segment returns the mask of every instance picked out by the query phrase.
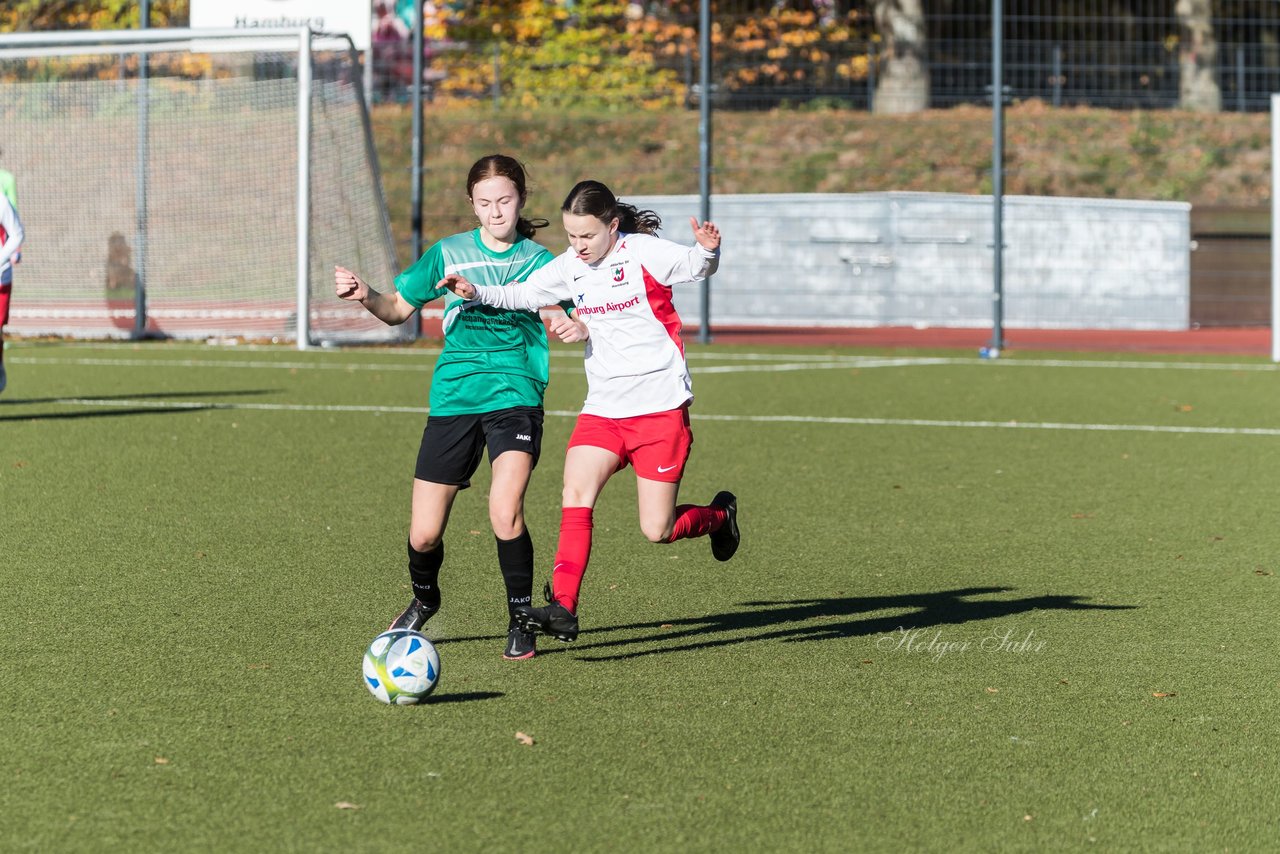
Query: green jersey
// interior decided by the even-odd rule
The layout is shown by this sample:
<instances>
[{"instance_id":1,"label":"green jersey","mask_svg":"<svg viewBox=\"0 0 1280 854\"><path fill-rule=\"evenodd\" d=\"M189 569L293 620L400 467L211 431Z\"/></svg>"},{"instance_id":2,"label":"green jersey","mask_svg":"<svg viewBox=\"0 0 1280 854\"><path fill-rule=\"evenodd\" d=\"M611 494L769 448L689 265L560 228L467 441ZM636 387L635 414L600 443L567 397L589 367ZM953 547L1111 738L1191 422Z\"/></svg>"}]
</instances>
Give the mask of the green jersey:
<instances>
[{"instance_id":1,"label":"green jersey","mask_svg":"<svg viewBox=\"0 0 1280 854\"><path fill-rule=\"evenodd\" d=\"M458 273L474 284L499 285L520 281L553 259L553 255L538 243L523 238L501 253L484 246L478 229L441 239L394 280L400 295L415 308L444 295L443 325L445 342L434 372L429 399L431 415L444 416L482 413L518 406L541 406L548 378L549 356L546 330L537 312L499 309L466 302L437 284L445 275Z\"/></svg>"}]
</instances>

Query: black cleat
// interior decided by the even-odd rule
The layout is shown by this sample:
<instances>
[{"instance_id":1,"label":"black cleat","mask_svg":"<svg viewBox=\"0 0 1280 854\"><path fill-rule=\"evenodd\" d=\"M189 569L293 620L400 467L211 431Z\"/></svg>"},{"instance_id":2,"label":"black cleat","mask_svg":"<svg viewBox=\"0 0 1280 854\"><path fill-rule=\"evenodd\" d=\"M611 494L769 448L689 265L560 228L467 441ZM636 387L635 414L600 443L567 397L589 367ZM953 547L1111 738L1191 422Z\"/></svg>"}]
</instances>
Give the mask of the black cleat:
<instances>
[{"instance_id":1,"label":"black cleat","mask_svg":"<svg viewBox=\"0 0 1280 854\"><path fill-rule=\"evenodd\" d=\"M721 491L713 499L710 505L724 509L728 514L720 528L710 534L711 548L713 556L719 561L726 561L732 558L739 546L741 539L739 528L737 522L737 502L736 497L733 493L726 491Z\"/></svg>"},{"instance_id":2,"label":"black cleat","mask_svg":"<svg viewBox=\"0 0 1280 854\"><path fill-rule=\"evenodd\" d=\"M515 612L516 619L526 632L538 632L551 635L561 641L568 642L575 640L579 631L578 617L556 601L545 607L537 608L526 606L519 606Z\"/></svg>"},{"instance_id":3,"label":"black cleat","mask_svg":"<svg viewBox=\"0 0 1280 854\"><path fill-rule=\"evenodd\" d=\"M502 656L506 660L524 660L534 657L536 650L536 637L534 633L517 626L510 629L508 635L507 644Z\"/></svg>"},{"instance_id":4,"label":"black cleat","mask_svg":"<svg viewBox=\"0 0 1280 854\"><path fill-rule=\"evenodd\" d=\"M425 604L415 597L404 610L389 626L387 630L402 629L418 630L439 610L439 606L432 607Z\"/></svg>"}]
</instances>

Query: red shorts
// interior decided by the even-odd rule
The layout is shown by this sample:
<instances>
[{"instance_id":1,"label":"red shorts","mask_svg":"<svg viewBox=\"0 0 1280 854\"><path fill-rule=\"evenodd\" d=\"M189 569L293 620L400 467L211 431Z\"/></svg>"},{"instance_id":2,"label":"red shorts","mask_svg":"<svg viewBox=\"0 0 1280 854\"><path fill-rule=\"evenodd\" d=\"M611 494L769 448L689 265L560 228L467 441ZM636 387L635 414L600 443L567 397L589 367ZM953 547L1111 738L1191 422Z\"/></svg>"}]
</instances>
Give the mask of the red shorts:
<instances>
[{"instance_id":1,"label":"red shorts","mask_svg":"<svg viewBox=\"0 0 1280 854\"><path fill-rule=\"evenodd\" d=\"M620 459L618 471L632 464L638 477L663 482L680 482L693 440L687 407L674 410L626 418L615 419L585 414L580 415L568 444L569 448L581 445L598 447L616 454Z\"/></svg>"},{"instance_id":2,"label":"red shorts","mask_svg":"<svg viewBox=\"0 0 1280 854\"><path fill-rule=\"evenodd\" d=\"M0 286L0 328L9 323L9 310L12 284L4 284Z\"/></svg>"}]
</instances>

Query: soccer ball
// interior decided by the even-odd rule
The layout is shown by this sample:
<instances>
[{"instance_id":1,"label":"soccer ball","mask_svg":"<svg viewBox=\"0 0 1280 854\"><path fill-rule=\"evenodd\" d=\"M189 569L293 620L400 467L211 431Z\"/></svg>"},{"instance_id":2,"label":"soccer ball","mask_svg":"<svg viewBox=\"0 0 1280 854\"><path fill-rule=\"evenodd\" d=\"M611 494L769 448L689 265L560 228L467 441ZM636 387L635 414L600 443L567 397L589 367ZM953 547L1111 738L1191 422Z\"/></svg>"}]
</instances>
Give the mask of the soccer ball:
<instances>
[{"instance_id":1,"label":"soccer ball","mask_svg":"<svg viewBox=\"0 0 1280 854\"><path fill-rule=\"evenodd\" d=\"M392 629L377 636L370 644L363 657L363 681L375 698L386 704L410 705L422 702L437 685L441 669L438 653L431 641L419 632L408 629Z\"/></svg>"}]
</instances>

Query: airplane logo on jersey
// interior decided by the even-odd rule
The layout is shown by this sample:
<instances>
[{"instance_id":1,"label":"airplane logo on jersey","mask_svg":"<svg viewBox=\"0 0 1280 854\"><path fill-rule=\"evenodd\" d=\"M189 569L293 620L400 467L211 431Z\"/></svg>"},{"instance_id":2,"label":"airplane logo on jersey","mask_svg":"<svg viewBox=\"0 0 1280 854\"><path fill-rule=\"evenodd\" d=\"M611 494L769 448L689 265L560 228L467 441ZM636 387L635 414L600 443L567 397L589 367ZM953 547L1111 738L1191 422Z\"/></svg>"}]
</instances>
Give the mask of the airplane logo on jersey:
<instances>
[{"instance_id":1,"label":"airplane logo on jersey","mask_svg":"<svg viewBox=\"0 0 1280 854\"><path fill-rule=\"evenodd\" d=\"M577 294L577 305L583 305L585 298L585 294Z\"/></svg>"}]
</instances>

